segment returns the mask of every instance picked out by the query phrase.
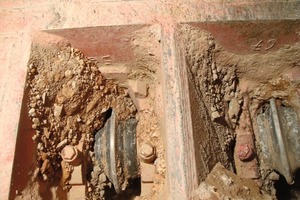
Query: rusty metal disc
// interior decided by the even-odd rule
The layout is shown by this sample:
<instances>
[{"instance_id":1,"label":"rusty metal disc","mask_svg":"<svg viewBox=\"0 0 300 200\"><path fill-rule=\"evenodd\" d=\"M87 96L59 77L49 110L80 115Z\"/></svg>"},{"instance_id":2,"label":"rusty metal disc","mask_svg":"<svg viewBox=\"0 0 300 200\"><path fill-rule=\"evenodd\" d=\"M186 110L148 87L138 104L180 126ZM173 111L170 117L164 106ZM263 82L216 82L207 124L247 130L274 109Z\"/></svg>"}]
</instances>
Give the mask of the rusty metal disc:
<instances>
[{"instance_id":1,"label":"rusty metal disc","mask_svg":"<svg viewBox=\"0 0 300 200\"><path fill-rule=\"evenodd\" d=\"M133 118L127 120L121 121L117 121L116 113L112 109L111 115L105 124L104 127L97 132L95 138L95 143L94 147L96 159L103 168L105 173L114 186L117 193L120 193L125 190L128 184L128 180L136 178L139 176L138 163L137 157L136 136L136 128L137 120Z\"/></svg>"}]
</instances>

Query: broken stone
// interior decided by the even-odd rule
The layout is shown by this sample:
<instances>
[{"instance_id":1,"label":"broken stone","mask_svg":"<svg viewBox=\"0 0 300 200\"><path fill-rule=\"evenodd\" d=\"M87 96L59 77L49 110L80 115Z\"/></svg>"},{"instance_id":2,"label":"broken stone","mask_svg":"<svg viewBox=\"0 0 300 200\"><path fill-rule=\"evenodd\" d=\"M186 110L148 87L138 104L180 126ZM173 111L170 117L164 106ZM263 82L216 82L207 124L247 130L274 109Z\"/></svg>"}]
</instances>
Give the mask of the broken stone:
<instances>
[{"instance_id":1,"label":"broken stone","mask_svg":"<svg viewBox=\"0 0 300 200\"><path fill-rule=\"evenodd\" d=\"M38 127L40 124L40 120L37 118L33 118L32 121L34 125L35 123Z\"/></svg>"},{"instance_id":2,"label":"broken stone","mask_svg":"<svg viewBox=\"0 0 300 200\"><path fill-rule=\"evenodd\" d=\"M237 119L238 114L240 110L240 105L238 99L235 98L231 99L231 100L229 104L229 108L228 110L229 118L232 119Z\"/></svg>"},{"instance_id":3,"label":"broken stone","mask_svg":"<svg viewBox=\"0 0 300 200\"><path fill-rule=\"evenodd\" d=\"M45 104L46 102L47 93L45 91L42 95L42 103Z\"/></svg>"},{"instance_id":4,"label":"broken stone","mask_svg":"<svg viewBox=\"0 0 300 200\"><path fill-rule=\"evenodd\" d=\"M28 113L30 114L28 115L32 117L36 116L36 112L34 108L31 108Z\"/></svg>"},{"instance_id":5,"label":"broken stone","mask_svg":"<svg viewBox=\"0 0 300 200\"><path fill-rule=\"evenodd\" d=\"M233 183L233 179L225 174L223 175L219 178L223 181L224 185L229 186L231 186Z\"/></svg>"},{"instance_id":6,"label":"broken stone","mask_svg":"<svg viewBox=\"0 0 300 200\"><path fill-rule=\"evenodd\" d=\"M58 118L60 117L62 112L63 106L63 105L54 104L54 116Z\"/></svg>"},{"instance_id":7,"label":"broken stone","mask_svg":"<svg viewBox=\"0 0 300 200\"><path fill-rule=\"evenodd\" d=\"M68 78L72 77L73 73L71 70L66 70L64 74L66 78Z\"/></svg>"},{"instance_id":8,"label":"broken stone","mask_svg":"<svg viewBox=\"0 0 300 200\"><path fill-rule=\"evenodd\" d=\"M157 173L163 175L163 177L166 171L166 164L164 159L162 158L157 158L154 163L155 167Z\"/></svg>"},{"instance_id":9,"label":"broken stone","mask_svg":"<svg viewBox=\"0 0 300 200\"><path fill-rule=\"evenodd\" d=\"M198 189L194 192L192 200L207 200L214 199L218 200L231 199L244 199L259 200L263 199L265 200L269 200L273 199L271 196L261 191L256 182L250 179L244 179L240 177L232 172L225 169L219 162L207 177L205 181L200 184Z\"/></svg>"},{"instance_id":10,"label":"broken stone","mask_svg":"<svg viewBox=\"0 0 300 200\"><path fill-rule=\"evenodd\" d=\"M43 133L46 137L47 138L49 139L50 135L50 131L49 133L48 128L43 128Z\"/></svg>"},{"instance_id":11,"label":"broken stone","mask_svg":"<svg viewBox=\"0 0 300 200\"><path fill-rule=\"evenodd\" d=\"M216 111L216 108L213 106L211 106L211 110L212 112Z\"/></svg>"},{"instance_id":12,"label":"broken stone","mask_svg":"<svg viewBox=\"0 0 300 200\"><path fill-rule=\"evenodd\" d=\"M103 173L101 173L99 177L99 181L102 183L105 183L107 180L107 178L105 174Z\"/></svg>"},{"instance_id":13,"label":"broken stone","mask_svg":"<svg viewBox=\"0 0 300 200\"><path fill-rule=\"evenodd\" d=\"M50 165L50 161L48 159L44 160L44 161L40 170L42 174L46 172L46 171Z\"/></svg>"},{"instance_id":14,"label":"broken stone","mask_svg":"<svg viewBox=\"0 0 300 200\"><path fill-rule=\"evenodd\" d=\"M103 197L104 197L105 191L103 190L100 191L100 196Z\"/></svg>"},{"instance_id":15,"label":"broken stone","mask_svg":"<svg viewBox=\"0 0 300 200\"><path fill-rule=\"evenodd\" d=\"M217 74L213 74L213 79L215 82L218 78L218 75Z\"/></svg>"},{"instance_id":16,"label":"broken stone","mask_svg":"<svg viewBox=\"0 0 300 200\"><path fill-rule=\"evenodd\" d=\"M100 67L98 68L101 73L105 78L110 79L118 80L119 83L123 83L127 80L128 76L130 73L130 71L127 66L120 65L118 66L114 66L106 67L108 66Z\"/></svg>"},{"instance_id":17,"label":"broken stone","mask_svg":"<svg viewBox=\"0 0 300 200\"><path fill-rule=\"evenodd\" d=\"M68 142L68 141L69 140L65 139L61 141L56 147L57 150L61 150Z\"/></svg>"},{"instance_id":18,"label":"broken stone","mask_svg":"<svg viewBox=\"0 0 300 200\"><path fill-rule=\"evenodd\" d=\"M213 120L214 120L221 117L221 116L218 111L214 111L214 113L213 111L211 115L212 119Z\"/></svg>"},{"instance_id":19,"label":"broken stone","mask_svg":"<svg viewBox=\"0 0 300 200\"><path fill-rule=\"evenodd\" d=\"M213 69L211 70L215 70L216 66L215 67L215 62L212 62L211 68Z\"/></svg>"},{"instance_id":20,"label":"broken stone","mask_svg":"<svg viewBox=\"0 0 300 200\"><path fill-rule=\"evenodd\" d=\"M37 136L35 134L32 138L32 140L36 140L37 138Z\"/></svg>"},{"instance_id":21,"label":"broken stone","mask_svg":"<svg viewBox=\"0 0 300 200\"><path fill-rule=\"evenodd\" d=\"M44 181L46 181L48 178L46 174L43 174L42 176Z\"/></svg>"},{"instance_id":22,"label":"broken stone","mask_svg":"<svg viewBox=\"0 0 300 200\"><path fill-rule=\"evenodd\" d=\"M274 172L271 172L270 176L269 174L269 179L275 181L279 180L280 179L280 175L273 171Z\"/></svg>"},{"instance_id":23,"label":"broken stone","mask_svg":"<svg viewBox=\"0 0 300 200\"><path fill-rule=\"evenodd\" d=\"M40 143L42 142L38 143L37 148L38 150L42 151L44 148L42 143Z\"/></svg>"}]
</instances>

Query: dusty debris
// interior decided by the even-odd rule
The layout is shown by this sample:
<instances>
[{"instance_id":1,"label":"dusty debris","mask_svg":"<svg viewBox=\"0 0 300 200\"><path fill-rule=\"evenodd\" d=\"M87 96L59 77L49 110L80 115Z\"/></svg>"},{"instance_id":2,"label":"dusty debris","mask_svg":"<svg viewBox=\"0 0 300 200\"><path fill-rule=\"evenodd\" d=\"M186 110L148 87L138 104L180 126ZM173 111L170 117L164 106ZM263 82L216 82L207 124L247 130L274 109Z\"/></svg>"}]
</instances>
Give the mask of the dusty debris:
<instances>
[{"instance_id":1,"label":"dusty debris","mask_svg":"<svg viewBox=\"0 0 300 200\"><path fill-rule=\"evenodd\" d=\"M260 189L255 181L249 179L245 179L241 178L232 172L225 169L225 167L218 163L207 177L204 182L201 183L199 187L194 193L194 195L192 199L197 200L213 200L211 199L218 200L229 199L236 200L240 199L247 200L262 200L260 199L268 200L274 199L269 195L262 191Z\"/></svg>"},{"instance_id":2,"label":"dusty debris","mask_svg":"<svg viewBox=\"0 0 300 200\"><path fill-rule=\"evenodd\" d=\"M257 179L257 183L266 191L270 194L275 195L274 180L269 175L273 171L263 162L259 144L253 142L258 134L257 129L256 116L267 108L267 103L270 98L279 99L283 105L292 107L297 113L300 120L299 83L299 60L300 47L298 42L293 45L284 46L278 50L261 54L255 53L243 54L233 53L224 49L210 33L188 25L183 25L181 28L182 42L184 43L189 85L191 104L191 110L195 145L196 163L198 169L201 170L198 179L203 180L217 162L221 162L225 167L232 170L236 169L237 173L245 177ZM245 113L242 108L245 103L245 96L248 100L247 116L245 119ZM250 144L244 144L245 140L252 141ZM245 133L252 133L246 136L239 137ZM233 153L235 144L237 152ZM201 187L206 187L203 183Z\"/></svg>"},{"instance_id":3,"label":"dusty debris","mask_svg":"<svg viewBox=\"0 0 300 200\"><path fill-rule=\"evenodd\" d=\"M134 117L138 118L137 137L138 143L151 142L156 152L154 156L159 158L159 173L155 172L152 185L148 191L152 198L156 199L156 193L163 188L166 169L164 158L164 152L158 115L160 111L155 102L157 97L156 88L161 83L158 71L160 67L160 27L144 28L132 35L132 45L136 59L134 63L113 63L109 56L102 57L109 66L102 66L93 58L89 59L82 54L80 50L68 46L57 48L33 45L30 59L28 66L27 86L28 90L28 114L36 134L31 138L37 145L36 151L37 157L36 164L38 170L33 183L29 183L27 188L18 194L32 192L30 184L34 184L37 188L42 185L46 193L50 190L54 199L69 196L67 191L74 192L74 183L79 183L79 179L74 182L73 177L77 173L79 166L82 170L83 175L86 179L84 187L79 187L81 196L86 187L86 198L93 199L105 199L105 190L113 190L112 184L105 174L103 170L95 160L93 149L94 135L103 125L107 118L107 111L114 109L118 114L118 119L123 120ZM64 154L62 150L69 146L77 147L83 162L77 167L63 160ZM36 199L44 199L37 193ZM138 103L132 101L131 97L136 98ZM23 198L32 198L27 193ZM137 114L136 104L140 108ZM149 52L142 51L147 48ZM152 171L156 168L152 165ZM113 71L118 68L118 72ZM106 197L110 199L115 197Z\"/></svg>"},{"instance_id":4,"label":"dusty debris","mask_svg":"<svg viewBox=\"0 0 300 200\"><path fill-rule=\"evenodd\" d=\"M30 69L35 72L28 75L27 83L29 90L28 114L32 121L32 127L37 131L33 138L37 145L38 165L41 169L40 172L44 180L54 185L61 179L63 180L61 186L63 189L68 188L68 174L65 169L61 164L61 155L66 156L66 150L60 155L60 151L64 148L78 145L82 137L84 138L83 143L82 155L85 162L92 166L93 163L89 153L92 149L92 144L94 140L94 132L101 128L105 119L105 111L112 107L119 112L118 118L123 119L130 117L134 117L136 110L130 98L126 96L124 90L120 88L116 90L117 85L111 80L106 80L101 74L95 62L91 61L87 58L78 50L74 49L70 46L59 49L45 49L44 47L34 46L29 64ZM47 160L41 155L47 154ZM48 59L41 59L46 56Z\"/></svg>"}]
</instances>

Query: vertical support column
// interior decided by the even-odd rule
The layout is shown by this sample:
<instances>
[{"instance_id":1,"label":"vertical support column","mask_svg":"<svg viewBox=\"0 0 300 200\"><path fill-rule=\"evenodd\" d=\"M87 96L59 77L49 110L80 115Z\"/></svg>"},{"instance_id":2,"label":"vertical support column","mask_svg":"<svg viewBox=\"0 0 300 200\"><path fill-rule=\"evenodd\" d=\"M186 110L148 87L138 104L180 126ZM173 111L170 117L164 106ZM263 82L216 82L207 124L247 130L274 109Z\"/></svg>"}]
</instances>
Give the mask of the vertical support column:
<instances>
[{"instance_id":1,"label":"vertical support column","mask_svg":"<svg viewBox=\"0 0 300 200\"><path fill-rule=\"evenodd\" d=\"M191 117L190 112L187 74L184 60L184 49L180 41L180 39L176 34L176 25L168 23L163 25L162 33L163 51L163 82L165 117L165 138L167 166L167 186L169 195L168 199L176 200L177 199L189 199L193 190L197 187L198 183L197 184L196 168L194 154L194 145L192 133Z\"/></svg>"}]
</instances>

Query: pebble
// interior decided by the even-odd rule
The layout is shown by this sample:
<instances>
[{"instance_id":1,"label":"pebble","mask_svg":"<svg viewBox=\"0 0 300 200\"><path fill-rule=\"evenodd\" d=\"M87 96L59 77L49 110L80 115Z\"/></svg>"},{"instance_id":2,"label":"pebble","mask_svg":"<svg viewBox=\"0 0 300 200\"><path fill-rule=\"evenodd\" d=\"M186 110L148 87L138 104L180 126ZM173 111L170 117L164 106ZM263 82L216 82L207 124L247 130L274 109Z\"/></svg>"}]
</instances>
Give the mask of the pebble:
<instances>
[{"instance_id":1,"label":"pebble","mask_svg":"<svg viewBox=\"0 0 300 200\"><path fill-rule=\"evenodd\" d=\"M276 181L279 180L280 177L279 174L278 174L275 172L271 172L271 174L269 176L270 180Z\"/></svg>"},{"instance_id":2,"label":"pebble","mask_svg":"<svg viewBox=\"0 0 300 200\"><path fill-rule=\"evenodd\" d=\"M40 120L37 118L33 118L32 121L34 125L35 123L38 127L40 124Z\"/></svg>"},{"instance_id":3,"label":"pebble","mask_svg":"<svg viewBox=\"0 0 300 200\"><path fill-rule=\"evenodd\" d=\"M32 124L32 128L35 129L37 129L37 125L36 124Z\"/></svg>"},{"instance_id":4,"label":"pebble","mask_svg":"<svg viewBox=\"0 0 300 200\"><path fill-rule=\"evenodd\" d=\"M42 151L44 148L42 143L40 141L37 146L37 150L38 149Z\"/></svg>"},{"instance_id":5,"label":"pebble","mask_svg":"<svg viewBox=\"0 0 300 200\"><path fill-rule=\"evenodd\" d=\"M101 173L99 177L99 181L102 183L105 183L107 180L107 178L105 174L103 173Z\"/></svg>"},{"instance_id":6,"label":"pebble","mask_svg":"<svg viewBox=\"0 0 300 200\"><path fill-rule=\"evenodd\" d=\"M33 141L37 139L37 136L35 134L32 138Z\"/></svg>"},{"instance_id":7,"label":"pebble","mask_svg":"<svg viewBox=\"0 0 300 200\"><path fill-rule=\"evenodd\" d=\"M63 106L63 105L54 104L54 116L58 118L60 117L62 112Z\"/></svg>"},{"instance_id":8,"label":"pebble","mask_svg":"<svg viewBox=\"0 0 300 200\"><path fill-rule=\"evenodd\" d=\"M41 173L45 173L45 172L50 165L50 161L47 159L45 160L44 161L40 170L41 170Z\"/></svg>"},{"instance_id":9,"label":"pebble","mask_svg":"<svg viewBox=\"0 0 300 200\"><path fill-rule=\"evenodd\" d=\"M45 104L46 102L47 93L45 91L42 95L42 103Z\"/></svg>"},{"instance_id":10,"label":"pebble","mask_svg":"<svg viewBox=\"0 0 300 200\"><path fill-rule=\"evenodd\" d=\"M49 132L48 128L44 128L43 130L43 134L47 137L46 138L50 139L49 138L51 134L51 132Z\"/></svg>"},{"instance_id":11,"label":"pebble","mask_svg":"<svg viewBox=\"0 0 300 200\"><path fill-rule=\"evenodd\" d=\"M217 74L213 74L213 79L215 82L218 78L218 75Z\"/></svg>"},{"instance_id":12,"label":"pebble","mask_svg":"<svg viewBox=\"0 0 300 200\"><path fill-rule=\"evenodd\" d=\"M164 175L164 174L166 171L166 164L164 159L160 158L156 159L156 160L154 164L156 168L156 172L159 174Z\"/></svg>"},{"instance_id":13,"label":"pebble","mask_svg":"<svg viewBox=\"0 0 300 200\"><path fill-rule=\"evenodd\" d=\"M229 76L230 75L226 74L223 79L223 81L227 82L229 80Z\"/></svg>"},{"instance_id":14,"label":"pebble","mask_svg":"<svg viewBox=\"0 0 300 200\"><path fill-rule=\"evenodd\" d=\"M229 94L225 94L224 97L224 101L228 101L227 102L231 100L231 96Z\"/></svg>"},{"instance_id":15,"label":"pebble","mask_svg":"<svg viewBox=\"0 0 300 200\"><path fill-rule=\"evenodd\" d=\"M230 186L234 183L232 178L227 176L226 174L223 174L220 178L223 182L225 186L229 187Z\"/></svg>"},{"instance_id":16,"label":"pebble","mask_svg":"<svg viewBox=\"0 0 300 200\"><path fill-rule=\"evenodd\" d=\"M230 101L229 106L228 112L230 119L234 119L238 117L237 116L240 110L240 106L238 100L235 98L234 98Z\"/></svg>"},{"instance_id":17,"label":"pebble","mask_svg":"<svg viewBox=\"0 0 300 200\"><path fill-rule=\"evenodd\" d=\"M211 66L213 70L216 68L215 63L216 62L212 62L212 65Z\"/></svg>"},{"instance_id":18,"label":"pebble","mask_svg":"<svg viewBox=\"0 0 300 200\"><path fill-rule=\"evenodd\" d=\"M220 115L218 111L213 111L215 112L212 112L211 116L213 120L214 120L220 117Z\"/></svg>"},{"instance_id":19,"label":"pebble","mask_svg":"<svg viewBox=\"0 0 300 200\"><path fill-rule=\"evenodd\" d=\"M72 77L73 73L71 70L66 70L64 74L66 78L68 78Z\"/></svg>"},{"instance_id":20,"label":"pebble","mask_svg":"<svg viewBox=\"0 0 300 200\"><path fill-rule=\"evenodd\" d=\"M105 191L103 190L100 191L100 196L103 197L104 197Z\"/></svg>"},{"instance_id":21,"label":"pebble","mask_svg":"<svg viewBox=\"0 0 300 200\"><path fill-rule=\"evenodd\" d=\"M30 114L28 115L32 117L36 116L36 110L33 108L31 108L28 113Z\"/></svg>"},{"instance_id":22,"label":"pebble","mask_svg":"<svg viewBox=\"0 0 300 200\"><path fill-rule=\"evenodd\" d=\"M68 141L69 140L65 139L61 141L56 147L57 150L59 150L63 148L68 142Z\"/></svg>"},{"instance_id":23,"label":"pebble","mask_svg":"<svg viewBox=\"0 0 300 200\"><path fill-rule=\"evenodd\" d=\"M48 178L46 174L41 175L43 176L43 179L45 182Z\"/></svg>"}]
</instances>

